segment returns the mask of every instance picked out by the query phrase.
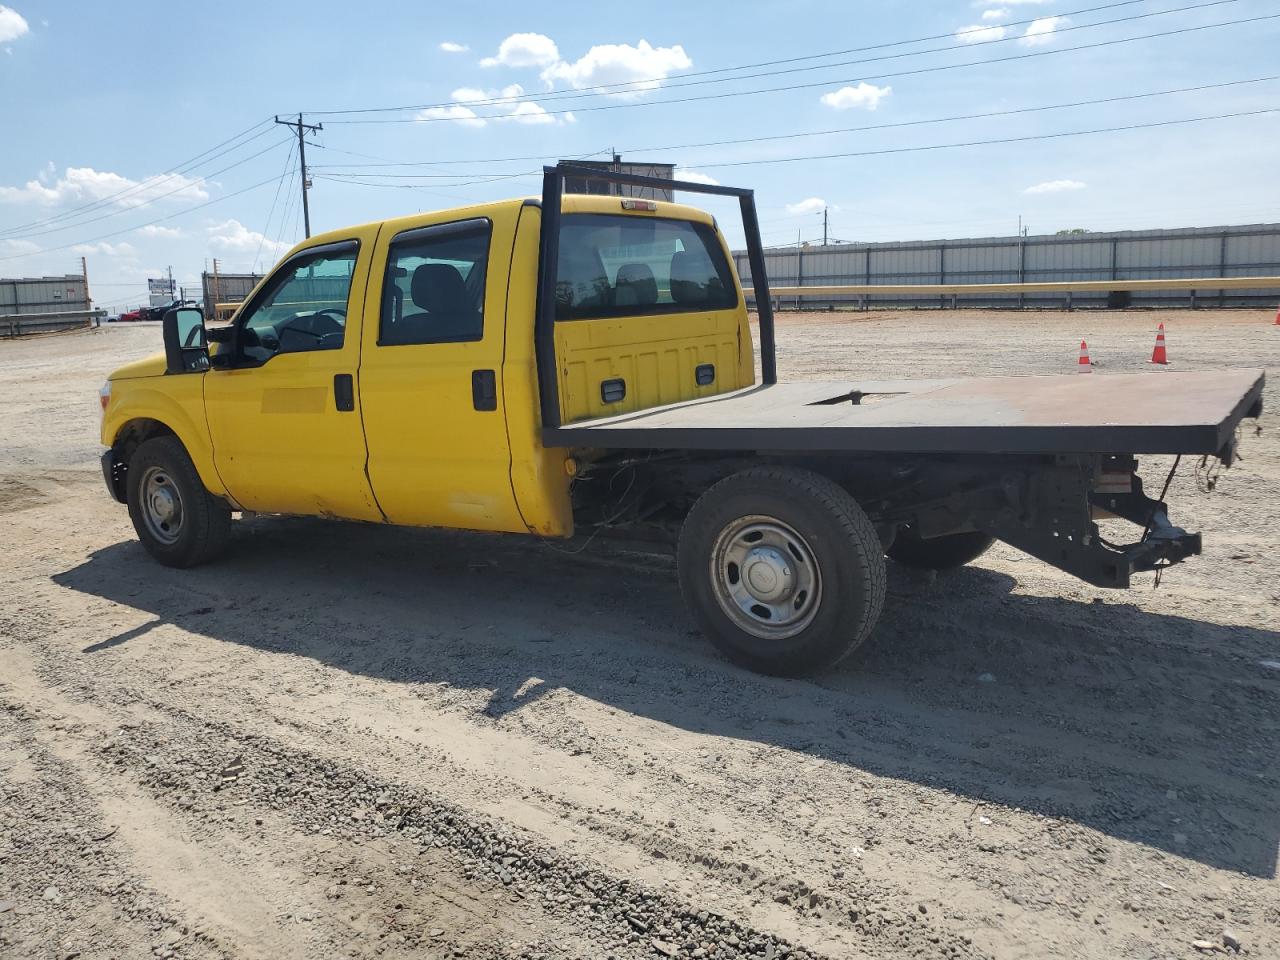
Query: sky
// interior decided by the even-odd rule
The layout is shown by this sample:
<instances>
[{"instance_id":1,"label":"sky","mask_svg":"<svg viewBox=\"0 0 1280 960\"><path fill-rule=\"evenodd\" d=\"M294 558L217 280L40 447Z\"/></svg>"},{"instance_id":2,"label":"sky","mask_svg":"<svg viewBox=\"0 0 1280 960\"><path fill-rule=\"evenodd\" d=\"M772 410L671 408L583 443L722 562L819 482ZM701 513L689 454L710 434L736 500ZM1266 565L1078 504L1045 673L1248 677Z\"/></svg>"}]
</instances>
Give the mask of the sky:
<instances>
[{"instance_id":1,"label":"sky","mask_svg":"<svg viewBox=\"0 0 1280 960\"><path fill-rule=\"evenodd\" d=\"M1280 4L1275 0L896 0L609 4L441 4L225 1L215 7L169 2L84 3L65 0L4 0L0 7L0 278L77 273L85 257L96 304L113 310L146 301L146 279L166 274L193 288L214 257L226 272L267 269L303 235L296 139L273 115L323 125L306 142L312 232L403 214L538 192L542 163L584 157L675 163L680 177L754 188L766 245L821 241L825 209L830 239L844 241L918 240L1052 232L1220 225L1280 221L1280 111L1280 83ZM735 207L724 200L685 196L715 214L735 247L742 238Z\"/></svg>"}]
</instances>

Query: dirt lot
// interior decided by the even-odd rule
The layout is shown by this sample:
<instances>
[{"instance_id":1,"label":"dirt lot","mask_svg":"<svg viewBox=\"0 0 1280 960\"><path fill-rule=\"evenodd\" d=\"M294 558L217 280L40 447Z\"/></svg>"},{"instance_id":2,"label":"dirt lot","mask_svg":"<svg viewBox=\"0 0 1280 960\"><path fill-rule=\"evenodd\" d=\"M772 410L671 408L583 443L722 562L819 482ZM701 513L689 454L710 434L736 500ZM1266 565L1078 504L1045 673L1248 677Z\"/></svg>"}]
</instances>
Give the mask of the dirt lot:
<instances>
[{"instance_id":1,"label":"dirt lot","mask_svg":"<svg viewBox=\"0 0 1280 960\"><path fill-rule=\"evenodd\" d=\"M1170 490L1175 522L1206 533L1205 555L1124 594L1094 590L1004 547L951 577L931 578L891 569L887 613L868 645L837 672L809 682L766 679L727 666L690 626L669 564L598 552L572 556L521 540L265 517L240 525L227 560L185 573L155 566L138 546L123 509L106 498L97 464L97 386L113 366L157 349L159 330L141 325L0 345L0 956L25 958L188 957L812 957L1179 958L1235 949L1254 958L1280 957L1280 443L1280 376L1272 376L1262 434L1243 438L1243 461L1205 493L1188 465ZM1083 335L1101 373L1147 367L1156 321L1165 320L1174 368L1280 367L1280 331L1263 312L988 313L960 311L784 316L779 368L794 377L1072 372ZM1154 459L1144 471L1158 490L1168 462Z\"/></svg>"}]
</instances>

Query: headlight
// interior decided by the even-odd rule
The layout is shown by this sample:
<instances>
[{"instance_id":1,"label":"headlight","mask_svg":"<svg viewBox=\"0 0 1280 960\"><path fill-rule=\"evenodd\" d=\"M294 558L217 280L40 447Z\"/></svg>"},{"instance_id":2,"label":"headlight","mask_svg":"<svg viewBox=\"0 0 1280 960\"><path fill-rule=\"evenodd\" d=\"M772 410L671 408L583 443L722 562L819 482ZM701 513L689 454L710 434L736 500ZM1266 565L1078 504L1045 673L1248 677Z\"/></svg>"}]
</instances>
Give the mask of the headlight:
<instances>
[{"instance_id":1,"label":"headlight","mask_svg":"<svg viewBox=\"0 0 1280 960\"><path fill-rule=\"evenodd\" d=\"M102 414L104 416L111 397L111 381L107 380L101 387L98 392Z\"/></svg>"}]
</instances>

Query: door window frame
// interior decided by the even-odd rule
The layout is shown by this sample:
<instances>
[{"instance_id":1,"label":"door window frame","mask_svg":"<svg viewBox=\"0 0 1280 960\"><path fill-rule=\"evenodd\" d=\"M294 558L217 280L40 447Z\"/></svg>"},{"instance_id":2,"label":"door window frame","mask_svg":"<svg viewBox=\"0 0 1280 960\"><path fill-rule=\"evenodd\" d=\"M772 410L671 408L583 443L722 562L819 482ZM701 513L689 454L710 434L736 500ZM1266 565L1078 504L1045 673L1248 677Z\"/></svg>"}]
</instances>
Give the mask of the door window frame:
<instances>
[{"instance_id":1,"label":"door window frame","mask_svg":"<svg viewBox=\"0 0 1280 960\"><path fill-rule=\"evenodd\" d=\"M377 337L375 342L378 347L428 346L442 344L480 342L485 338L485 310L490 263L493 247L493 221L488 217L473 217L466 219L411 228L394 235L388 242L382 285L379 292ZM395 260L395 250L398 245L409 244L426 240L445 239L453 235L480 231L484 229L487 239L487 251L484 263L485 272L482 284L479 308L481 315L481 329L478 336L447 337L411 343L386 342L383 338L384 312L388 290L394 279L391 274Z\"/></svg>"},{"instance_id":2,"label":"door window frame","mask_svg":"<svg viewBox=\"0 0 1280 960\"><path fill-rule=\"evenodd\" d=\"M299 261L321 255L340 252L355 251L348 295L346 317L350 318L352 301L355 290L355 278L359 263L361 243L357 237L317 245L300 250L277 266L260 289L239 311L232 325L233 331L231 339L231 369L255 369L264 366L278 356L314 352L310 351L293 351L277 352L260 362L245 362L240 345L243 330L248 320L265 300L277 293L291 275ZM344 336L342 349L346 349L348 342L344 322Z\"/></svg>"}]
</instances>

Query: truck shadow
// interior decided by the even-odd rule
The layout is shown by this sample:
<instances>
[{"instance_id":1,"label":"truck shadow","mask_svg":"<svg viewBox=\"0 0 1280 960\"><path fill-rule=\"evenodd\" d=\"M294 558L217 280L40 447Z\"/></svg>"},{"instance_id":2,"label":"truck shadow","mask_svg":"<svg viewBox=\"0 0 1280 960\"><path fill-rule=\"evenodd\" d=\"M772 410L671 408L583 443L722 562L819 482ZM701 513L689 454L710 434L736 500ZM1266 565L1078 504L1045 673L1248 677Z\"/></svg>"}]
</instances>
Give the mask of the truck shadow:
<instances>
[{"instance_id":1,"label":"truck shadow","mask_svg":"<svg viewBox=\"0 0 1280 960\"><path fill-rule=\"evenodd\" d=\"M238 531L231 556L196 573L170 570L152 563L136 542L115 543L53 578L58 585L151 613L154 621L88 645L83 655L103 658L163 622L216 640L306 657L346 671L410 686L427 698L442 682L465 695L479 722L494 722L558 688L678 728L801 752L853 768L956 793L975 802L1028 809L1220 868L1274 878L1280 831L1274 745L1280 714L1280 684L1257 662L1280 651L1280 632L1214 624L1188 617L1148 613L1125 604L1017 595L1013 578L978 566L934 582L894 570L884 618L868 645L834 673L805 682L756 676L721 661L687 619L670 565L570 555L525 539L282 519L260 519Z\"/></svg>"}]
</instances>

